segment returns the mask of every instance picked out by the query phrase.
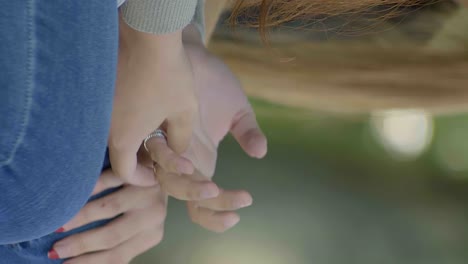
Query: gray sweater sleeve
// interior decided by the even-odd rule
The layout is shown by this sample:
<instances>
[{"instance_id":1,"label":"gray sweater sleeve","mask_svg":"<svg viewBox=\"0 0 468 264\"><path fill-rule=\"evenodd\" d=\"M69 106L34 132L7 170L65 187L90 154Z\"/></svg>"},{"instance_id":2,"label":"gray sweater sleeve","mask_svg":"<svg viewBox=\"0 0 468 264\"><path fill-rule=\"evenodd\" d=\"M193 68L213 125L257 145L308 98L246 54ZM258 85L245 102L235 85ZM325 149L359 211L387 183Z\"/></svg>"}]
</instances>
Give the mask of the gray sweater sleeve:
<instances>
[{"instance_id":1,"label":"gray sweater sleeve","mask_svg":"<svg viewBox=\"0 0 468 264\"><path fill-rule=\"evenodd\" d=\"M203 0L127 0L121 7L121 11L124 21L131 27L139 31L155 34L165 34L174 32L182 29L192 22L192 21L197 10L197 3Z\"/></svg>"}]
</instances>

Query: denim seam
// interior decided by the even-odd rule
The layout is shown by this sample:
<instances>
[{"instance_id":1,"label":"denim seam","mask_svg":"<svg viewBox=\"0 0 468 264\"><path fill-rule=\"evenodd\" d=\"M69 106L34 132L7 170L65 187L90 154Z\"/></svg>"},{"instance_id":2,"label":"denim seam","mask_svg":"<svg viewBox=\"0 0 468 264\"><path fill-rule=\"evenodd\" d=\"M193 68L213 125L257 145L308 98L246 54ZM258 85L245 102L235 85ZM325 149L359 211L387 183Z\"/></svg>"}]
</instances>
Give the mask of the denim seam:
<instances>
[{"instance_id":1,"label":"denim seam","mask_svg":"<svg viewBox=\"0 0 468 264\"><path fill-rule=\"evenodd\" d=\"M13 147L8 158L4 161L0 161L0 167L6 166L11 164L17 151L19 147L23 142L26 133L26 129L29 123L30 118L30 114L32 106L32 96L34 88L34 77L35 61L34 52L36 44L35 41L34 14L35 16L34 8L35 0L29 0L28 2L27 9L29 20L27 24L28 29L28 45L27 56L28 56L26 64L27 72L25 98L25 105L22 118L21 128Z\"/></svg>"}]
</instances>

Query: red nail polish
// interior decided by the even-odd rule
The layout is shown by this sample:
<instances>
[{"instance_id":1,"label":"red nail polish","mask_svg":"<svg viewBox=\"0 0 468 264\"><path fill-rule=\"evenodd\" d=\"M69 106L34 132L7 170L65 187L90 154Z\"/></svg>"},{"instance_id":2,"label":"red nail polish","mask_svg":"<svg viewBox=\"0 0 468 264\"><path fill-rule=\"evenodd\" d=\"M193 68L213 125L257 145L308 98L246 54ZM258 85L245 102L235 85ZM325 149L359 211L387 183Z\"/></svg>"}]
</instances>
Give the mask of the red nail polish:
<instances>
[{"instance_id":1,"label":"red nail polish","mask_svg":"<svg viewBox=\"0 0 468 264\"><path fill-rule=\"evenodd\" d=\"M66 230L62 227L61 227L54 232L56 233L61 233L65 231Z\"/></svg>"},{"instance_id":2,"label":"red nail polish","mask_svg":"<svg viewBox=\"0 0 468 264\"><path fill-rule=\"evenodd\" d=\"M51 249L48 253L48 258L51 259L58 259L60 258L57 252L53 249Z\"/></svg>"}]
</instances>

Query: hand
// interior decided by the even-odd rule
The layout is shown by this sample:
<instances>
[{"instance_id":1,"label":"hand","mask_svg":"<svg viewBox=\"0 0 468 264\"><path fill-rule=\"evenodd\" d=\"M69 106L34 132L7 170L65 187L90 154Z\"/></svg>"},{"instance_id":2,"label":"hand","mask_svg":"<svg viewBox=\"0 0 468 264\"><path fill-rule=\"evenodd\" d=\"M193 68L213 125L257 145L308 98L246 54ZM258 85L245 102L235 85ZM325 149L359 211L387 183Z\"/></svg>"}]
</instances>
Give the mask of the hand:
<instances>
[{"instance_id":1,"label":"hand","mask_svg":"<svg viewBox=\"0 0 468 264\"><path fill-rule=\"evenodd\" d=\"M247 98L242 89L239 81L225 64L215 56L211 54L199 43L185 45L187 55L193 65L197 65L194 69L195 90L199 101L199 118L194 123L194 129L189 148L183 155L186 162L192 161L201 173L209 178L213 176L216 163L217 148L222 139L230 132L248 155L255 158L261 158L265 156L267 151L267 141L256 120L255 114ZM158 162L163 158L156 147L152 158L165 170L174 172L175 163L180 162L175 153L168 154L163 162Z\"/></svg>"},{"instance_id":2,"label":"hand","mask_svg":"<svg viewBox=\"0 0 468 264\"><path fill-rule=\"evenodd\" d=\"M200 120L194 124L194 131L189 149L184 153L184 157L197 161L196 166L204 175L209 177L213 176L216 160L217 147L224 137L230 132L239 144L248 155L255 158L263 158L267 152L267 140L257 123L255 114L245 94L242 89L240 82L226 65L219 59L208 51L202 46L194 44L195 45L186 45L186 51L191 62L197 66L194 70L195 88L200 105ZM209 154L214 155L210 158L206 157Z\"/></svg>"},{"instance_id":3,"label":"hand","mask_svg":"<svg viewBox=\"0 0 468 264\"><path fill-rule=\"evenodd\" d=\"M251 204L252 199L249 193L244 191L228 191L222 190L210 180L214 173L217 155L217 147L226 134L230 131L242 147L246 153L253 157L260 158L266 154L267 148L267 142L257 123L254 113L237 79L223 62L207 52L201 45L186 45L187 54L194 65L195 86L200 103L200 119L194 125L194 132L189 149L182 155L187 159L192 161L197 170L193 175L178 175L167 171L178 161L178 156L167 145L164 139L156 138L150 140L148 144L153 160L157 162L160 167L157 171L158 180L163 190L175 198L188 201L189 213L193 221L212 231L222 232L233 226L239 221L239 216L233 211ZM217 224L207 225L208 221L213 221L216 219Z\"/></svg>"},{"instance_id":4,"label":"hand","mask_svg":"<svg viewBox=\"0 0 468 264\"><path fill-rule=\"evenodd\" d=\"M158 185L151 187L142 187L125 185L121 179L113 174L111 169L103 172L92 194L99 193L107 189L122 186L119 190L85 205L73 219L62 227L65 232L96 221L118 217L104 226L77 234L72 235L56 243L53 248L60 259L70 258L64 264L80 264L95 263L108 264L129 263L132 259L155 246L162 240L164 229L164 222L166 215L167 197L160 189ZM222 231L227 226L237 224L238 218L230 216L207 215L198 210L192 213L197 220L199 224L210 230ZM227 209L240 208L241 206L234 207L229 205L239 204L243 202L250 202L243 192L227 192L214 199L206 201L207 206ZM187 193L191 191L190 186L178 185L176 192L181 193ZM141 169L136 171L141 174Z\"/></svg>"},{"instance_id":5,"label":"hand","mask_svg":"<svg viewBox=\"0 0 468 264\"><path fill-rule=\"evenodd\" d=\"M188 204L189 214L193 221L209 230L220 232L226 231L238 223L240 217L233 211L250 205L253 199L247 191L227 191L219 189L217 185L208 180L213 174L216 158L216 147L230 129L249 155L262 158L266 152L266 140L257 125L254 114L237 80L223 63L200 47L188 45L187 50L191 60L199 64L196 84L201 99L207 104L203 111L204 115L198 126L199 131L197 137L192 138L189 151L185 153L187 158L192 158L202 169L193 174L179 178L166 172L159 180L175 197L186 200L192 200ZM123 213L123 215L105 226L68 237L53 246L61 258L73 257L65 263L70 264L93 263L127 263L138 255L159 243L163 235L163 223L166 213L167 197L161 193L159 187L139 187L125 185L122 189L88 204L68 223L63 228L67 231L94 221L115 217ZM178 155L174 153L164 140L157 139L149 141L149 146L153 151L153 159L159 160L159 164L173 171L173 166L182 160ZM108 170L102 174L93 193L124 184L121 179ZM137 167L135 178L142 178L149 169L141 165L145 159L148 166L152 163L143 150L140 153L142 162ZM223 100L219 102L215 100L206 101L210 95ZM216 111L207 111L215 104L219 107ZM206 136L201 126L202 121L206 128ZM100 209L107 203L106 210ZM209 177L202 176L201 170ZM120 234L116 239L112 234ZM138 230L132 230L136 225Z\"/></svg>"},{"instance_id":6,"label":"hand","mask_svg":"<svg viewBox=\"0 0 468 264\"><path fill-rule=\"evenodd\" d=\"M181 31L165 35L155 35L139 32L131 28L120 18L120 39L119 56L116 88L109 141L110 158L112 167L116 175L120 176L125 182L146 187L155 183L152 171L145 169L143 174L135 173L137 162L136 154L144 138L164 123L165 128L170 137L169 146L177 153L182 153L187 149L192 133L192 123L198 112L198 105L193 89L193 79L192 68L184 49L181 38ZM182 162L176 168L178 173L193 173L193 168L190 163Z\"/></svg>"},{"instance_id":7,"label":"hand","mask_svg":"<svg viewBox=\"0 0 468 264\"><path fill-rule=\"evenodd\" d=\"M115 192L86 204L72 220L63 226L65 232L96 221L117 217L106 225L67 237L55 244L53 248L60 259L71 258L64 263L68 264L84 264L93 263L110 264L129 263L133 258L155 246L161 241L164 231L164 223L166 215L167 197L160 189L158 185L150 187L142 187L127 185L123 185L123 187ZM123 181L110 170L103 172L92 194L99 193L107 189L122 186ZM54 256L51 250L49 257ZM141 169L136 171L141 174Z\"/></svg>"}]
</instances>

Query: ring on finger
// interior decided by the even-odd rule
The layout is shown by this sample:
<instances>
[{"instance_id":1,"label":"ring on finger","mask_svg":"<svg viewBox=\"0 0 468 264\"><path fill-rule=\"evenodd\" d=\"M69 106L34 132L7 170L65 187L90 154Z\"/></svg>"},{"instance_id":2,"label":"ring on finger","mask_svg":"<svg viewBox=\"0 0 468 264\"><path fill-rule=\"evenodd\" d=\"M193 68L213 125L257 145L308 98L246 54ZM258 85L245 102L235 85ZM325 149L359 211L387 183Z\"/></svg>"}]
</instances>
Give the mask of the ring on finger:
<instances>
[{"instance_id":1,"label":"ring on finger","mask_svg":"<svg viewBox=\"0 0 468 264\"><path fill-rule=\"evenodd\" d=\"M149 150L147 146L147 143L150 139L155 138L162 138L167 141L167 137L166 132L160 129L157 129L151 133L144 139L143 144L144 147L147 152L149 153Z\"/></svg>"}]
</instances>

